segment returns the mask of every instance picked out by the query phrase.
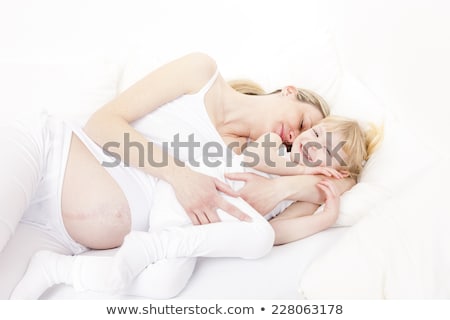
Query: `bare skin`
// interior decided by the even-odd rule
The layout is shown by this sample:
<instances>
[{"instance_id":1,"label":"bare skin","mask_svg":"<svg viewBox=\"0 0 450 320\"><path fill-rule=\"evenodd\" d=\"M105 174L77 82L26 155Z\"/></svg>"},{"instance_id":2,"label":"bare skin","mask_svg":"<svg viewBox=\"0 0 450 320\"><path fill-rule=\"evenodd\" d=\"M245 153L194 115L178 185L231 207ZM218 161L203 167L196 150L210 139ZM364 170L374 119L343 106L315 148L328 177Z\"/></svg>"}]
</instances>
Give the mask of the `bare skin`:
<instances>
[{"instance_id":1,"label":"bare skin","mask_svg":"<svg viewBox=\"0 0 450 320\"><path fill-rule=\"evenodd\" d=\"M124 194L115 181L74 134L71 141L62 190L62 211L63 221L67 231L74 240L87 247L95 249L108 249L122 245L124 236L131 231L131 220L130 209ZM88 122L84 130L99 146L110 141L121 141L124 132L130 133L131 140L140 142L145 146L147 141L128 124L183 94L194 94L211 78L216 69L215 64L199 55L192 55L173 62L151 74L133 86L94 114ZM323 117L315 107L299 102L295 94L273 95L258 97L249 97L235 92L220 75L205 96L205 107L212 123L227 144L237 142L239 146L245 143L248 138L255 140L264 132L284 132L285 142L292 142L299 132L307 129ZM168 166L160 168L148 166L139 168L148 174L165 180L173 186L178 199L195 225L219 221L216 210L220 208L239 219L245 221L247 215L227 202L219 195L219 191L238 196L229 186L213 178L198 173L169 161ZM257 120L253 112L259 106L262 114L266 116ZM131 155L130 165L136 166L138 155ZM158 154L154 148L155 161L159 162ZM254 206L262 215L266 212ZM151 95L152 89L159 95ZM281 104L284 108L272 108ZM273 198L278 202L284 198ZM299 198L298 200L305 201L310 199ZM194 191L192 185L198 186ZM316 190L315 194L322 193Z\"/></svg>"},{"instance_id":2,"label":"bare skin","mask_svg":"<svg viewBox=\"0 0 450 320\"><path fill-rule=\"evenodd\" d=\"M123 241L124 236L131 231L131 219L129 206L125 195L116 182L84 145L74 133L72 137L62 190L62 215L64 224L69 235L80 244L93 249L105 249L119 246Z\"/></svg>"}]
</instances>

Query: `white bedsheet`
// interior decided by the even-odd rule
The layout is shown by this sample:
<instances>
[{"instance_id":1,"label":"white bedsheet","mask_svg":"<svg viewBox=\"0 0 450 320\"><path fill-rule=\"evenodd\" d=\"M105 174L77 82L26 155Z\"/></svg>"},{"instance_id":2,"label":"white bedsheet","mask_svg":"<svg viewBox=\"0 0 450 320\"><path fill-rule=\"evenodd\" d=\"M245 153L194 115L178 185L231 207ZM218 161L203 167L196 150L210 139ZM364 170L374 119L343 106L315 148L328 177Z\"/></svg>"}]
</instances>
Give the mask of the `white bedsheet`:
<instances>
[{"instance_id":1,"label":"white bedsheet","mask_svg":"<svg viewBox=\"0 0 450 320\"><path fill-rule=\"evenodd\" d=\"M180 294L176 299L299 299L300 295L297 291L297 283L301 273L311 262L347 232L348 227L339 227L330 229L305 239L285 245L274 247L271 253L265 257L257 260L247 260L235 258L200 258L192 277L185 289ZM91 292L76 292L73 288L63 285L58 285L47 291L41 298L46 299L106 299L110 298L133 299L137 297L125 296L108 296Z\"/></svg>"},{"instance_id":2,"label":"white bedsheet","mask_svg":"<svg viewBox=\"0 0 450 320\"><path fill-rule=\"evenodd\" d=\"M378 299L450 299L450 232L450 210L448 200L448 189L446 185L450 178L448 159L424 172L389 201L378 207L359 223L353 226L345 236L325 254L316 260L301 277L300 291L306 298L313 299L333 298L338 299L359 299L363 298Z\"/></svg>"}]
</instances>

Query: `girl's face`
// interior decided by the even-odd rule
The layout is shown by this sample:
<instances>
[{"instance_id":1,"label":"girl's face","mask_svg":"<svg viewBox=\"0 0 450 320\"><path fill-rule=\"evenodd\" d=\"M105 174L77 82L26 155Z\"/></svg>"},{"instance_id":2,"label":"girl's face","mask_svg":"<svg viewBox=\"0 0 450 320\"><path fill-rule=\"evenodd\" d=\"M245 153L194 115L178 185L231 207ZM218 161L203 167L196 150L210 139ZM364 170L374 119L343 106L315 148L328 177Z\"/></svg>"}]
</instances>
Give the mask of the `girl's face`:
<instances>
[{"instance_id":1,"label":"girl's face","mask_svg":"<svg viewBox=\"0 0 450 320\"><path fill-rule=\"evenodd\" d=\"M347 160L347 156L342 148L345 142L339 132L328 132L323 125L319 124L299 134L292 144L290 158L291 156L291 161L307 166L325 166L337 169L344 166Z\"/></svg>"},{"instance_id":2,"label":"girl's face","mask_svg":"<svg viewBox=\"0 0 450 320\"><path fill-rule=\"evenodd\" d=\"M260 134L269 132L273 132L280 136L284 144L290 146L298 135L302 132L309 129L323 119L321 111L316 107L307 103L301 102L297 97L297 89L291 86L290 87L286 87L279 93L277 93L279 101L276 108L274 108L263 117L266 119L266 125Z\"/></svg>"}]
</instances>

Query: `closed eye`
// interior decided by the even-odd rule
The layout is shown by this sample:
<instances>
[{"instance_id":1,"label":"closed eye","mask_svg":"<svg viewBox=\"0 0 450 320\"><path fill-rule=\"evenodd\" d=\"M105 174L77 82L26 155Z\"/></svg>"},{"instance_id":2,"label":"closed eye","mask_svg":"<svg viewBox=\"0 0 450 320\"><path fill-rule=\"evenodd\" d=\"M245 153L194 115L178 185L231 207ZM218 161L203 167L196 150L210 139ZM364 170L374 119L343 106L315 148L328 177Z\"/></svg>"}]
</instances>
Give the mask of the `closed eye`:
<instances>
[{"instance_id":1,"label":"closed eye","mask_svg":"<svg viewBox=\"0 0 450 320\"><path fill-rule=\"evenodd\" d=\"M319 136L318 132L314 129L312 129L317 138L319 137Z\"/></svg>"},{"instance_id":2,"label":"closed eye","mask_svg":"<svg viewBox=\"0 0 450 320\"><path fill-rule=\"evenodd\" d=\"M304 120L302 119L300 126L300 130L301 132L303 128L303 124Z\"/></svg>"}]
</instances>

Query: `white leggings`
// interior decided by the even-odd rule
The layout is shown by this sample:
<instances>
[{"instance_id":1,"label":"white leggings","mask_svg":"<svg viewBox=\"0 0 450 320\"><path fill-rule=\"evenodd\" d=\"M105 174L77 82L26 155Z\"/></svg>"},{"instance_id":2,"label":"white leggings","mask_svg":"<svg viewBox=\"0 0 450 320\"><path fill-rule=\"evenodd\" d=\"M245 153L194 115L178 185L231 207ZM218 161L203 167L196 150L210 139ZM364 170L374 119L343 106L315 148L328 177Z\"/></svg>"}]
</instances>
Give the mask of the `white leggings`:
<instances>
[{"instance_id":1,"label":"white leggings","mask_svg":"<svg viewBox=\"0 0 450 320\"><path fill-rule=\"evenodd\" d=\"M133 295L155 299L167 299L178 295L187 283L194 269L198 256L211 257L235 257L251 259L258 258L265 255L272 248L274 239L274 232L268 221L242 199L225 196L229 202L253 218L251 223L239 221L219 208L218 213L222 222L218 223L198 226L193 226L186 213L177 200L172 187L164 181L157 181L154 200L150 216L150 232L156 232L178 226L183 226L191 241L183 241L184 245L180 246L174 238L175 249L168 253L179 257L162 260L147 266L126 290L124 294ZM194 168L197 171L210 175L215 171L209 168ZM172 233L171 237L178 236ZM185 233L180 237L186 237ZM216 170L216 175L220 171Z\"/></svg>"},{"instance_id":2,"label":"white leggings","mask_svg":"<svg viewBox=\"0 0 450 320\"><path fill-rule=\"evenodd\" d=\"M37 251L46 250L68 255L81 253L87 249L77 244L67 234L61 220L60 203L60 184L62 180L62 169L65 165L67 150L63 150L68 140L65 124L61 121L43 114L33 114L10 121L0 123L0 146L1 150L0 169L0 299L7 299L25 272L31 258ZM195 258L186 262L182 259L176 261L172 259L158 263L151 267L155 272L147 272L141 276L144 280L138 281L130 288L131 294L140 295L143 287L149 295L162 298L177 295L189 278L195 265ZM157 283L157 286L151 286L151 293L147 283Z\"/></svg>"},{"instance_id":3,"label":"white leggings","mask_svg":"<svg viewBox=\"0 0 450 320\"><path fill-rule=\"evenodd\" d=\"M0 213L0 299L8 298L12 291L23 275L33 254L41 249L69 255L81 253L86 249L73 241L68 235L62 223L60 208L60 184L62 173L48 166L49 159L55 159L55 146L61 137L52 133L51 126L58 126L58 122L52 122L48 116L40 116L7 125L0 125L0 145L2 152L0 160L0 198L2 206ZM219 212L221 219L227 222L197 227L202 231L205 241L196 243L188 249L190 256L231 256L247 258L255 258L264 254L271 248L273 241L273 231L267 221L244 201L238 198L227 199L252 217L253 223L241 222L223 212ZM178 259L167 259L153 264L143 271L127 290L127 294L156 298L169 298L179 293L184 287L192 273L196 259L184 256ZM184 225L188 228L198 228L190 225L190 221L184 211L174 197L173 190L163 183L158 194L150 218L151 231L167 227ZM54 192L55 196L48 201L43 201ZM64 168L65 164L61 160L58 169ZM205 169L211 171L204 173L214 175L214 169ZM57 148L59 152L65 152Z\"/></svg>"},{"instance_id":4,"label":"white leggings","mask_svg":"<svg viewBox=\"0 0 450 320\"><path fill-rule=\"evenodd\" d=\"M60 213L58 184L61 165L59 156L63 153L61 146L63 139L63 123L44 114L22 117L21 119L0 124L0 147L2 152L0 159L0 264L0 298L7 298L16 284L21 278L27 267L29 259L36 251L44 249L69 254L80 249L70 238L65 231Z\"/></svg>"}]
</instances>

